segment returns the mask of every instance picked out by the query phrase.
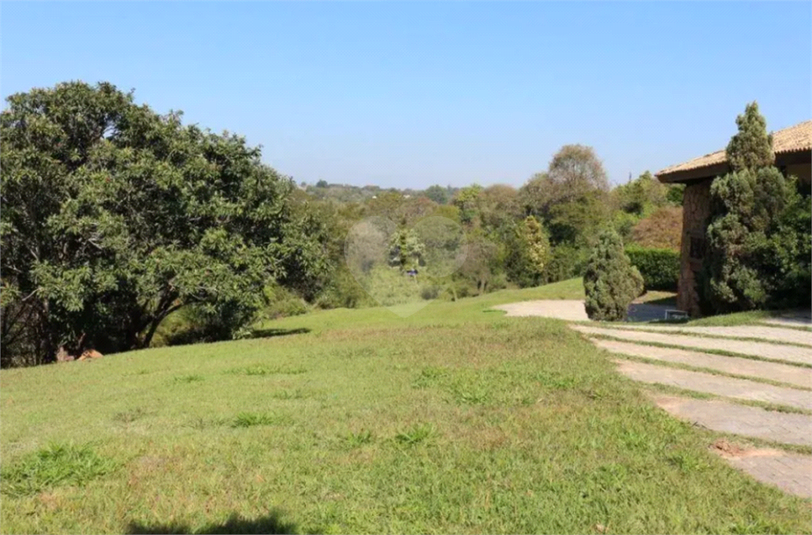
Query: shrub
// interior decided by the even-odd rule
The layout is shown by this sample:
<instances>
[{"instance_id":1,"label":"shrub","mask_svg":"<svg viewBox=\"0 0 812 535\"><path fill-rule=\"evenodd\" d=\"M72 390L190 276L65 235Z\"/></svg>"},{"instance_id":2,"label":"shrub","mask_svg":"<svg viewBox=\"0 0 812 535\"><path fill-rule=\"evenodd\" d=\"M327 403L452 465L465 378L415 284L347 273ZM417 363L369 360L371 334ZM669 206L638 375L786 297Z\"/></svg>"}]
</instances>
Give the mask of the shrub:
<instances>
[{"instance_id":1,"label":"shrub","mask_svg":"<svg viewBox=\"0 0 812 535\"><path fill-rule=\"evenodd\" d=\"M681 242L683 211L682 207L665 207L657 210L647 217L637 222L631 230L631 241L643 247L647 247L679 250Z\"/></svg>"},{"instance_id":2,"label":"shrub","mask_svg":"<svg viewBox=\"0 0 812 535\"><path fill-rule=\"evenodd\" d=\"M626 247L625 251L632 265L638 269L643 278L645 290L677 291L680 267L680 253L671 249L647 248L631 245Z\"/></svg>"},{"instance_id":3,"label":"shrub","mask_svg":"<svg viewBox=\"0 0 812 535\"><path fill-rule=\"evenodd\" d=\"M575 277L582 276L585 264L588 257L586 249L567 244L561 244L556 246L552 247L550 258L546 266L545 266L543 279L545 283L550 283L568 279Z\"/></svg>"},{"instance_id":4,"label":"shrub","mask_svg":"<svg viewBox=\"0 0 812 535\"><path fill-rule=\"evenodd\" d=\"M522 287L531 287L540 285L543 281L544 269L550 256L550 247L547 233L539 221L534 216L528 216L522 224L517 225L513 231L508 235L505 262L505 270L510 280Z\"/></svg>"},{"instance_id":5,"label":"shrub","mask_svg":"<svg viewBox=\"0 0 812 535\"><path fill-rule=\"evenodd\" d=\"M810 302L810 258L812 238L810 231L812 216L808 197L800 195L795 177L786 178L773 165L774 159L771 136L767 134L765 119L760 115L756 102L746 106L745 113L737 118L738 132L731 140L727 148L727 157L734 171L714 180L711 189L711 222L707 230L707 257L701 277L702 305L705 310L720 313L763 308L778 308L803 305L808 306Z\"/></svg>"},{"instance_id":6,"label":"shrub","mask_svg":"<svg viewBox=\"0 0 812 535\"><path fill-rule=\"evenodd\" d=\"M597 243L587 263L584 278L584 285L586 297L585 304L586 312L590 319L616 321L626 319L628 305L643 291L643 279L638 270L631 263L624 251L622 241L614 230L605 230L599 235Z\"/></svg>"}]
</instances>

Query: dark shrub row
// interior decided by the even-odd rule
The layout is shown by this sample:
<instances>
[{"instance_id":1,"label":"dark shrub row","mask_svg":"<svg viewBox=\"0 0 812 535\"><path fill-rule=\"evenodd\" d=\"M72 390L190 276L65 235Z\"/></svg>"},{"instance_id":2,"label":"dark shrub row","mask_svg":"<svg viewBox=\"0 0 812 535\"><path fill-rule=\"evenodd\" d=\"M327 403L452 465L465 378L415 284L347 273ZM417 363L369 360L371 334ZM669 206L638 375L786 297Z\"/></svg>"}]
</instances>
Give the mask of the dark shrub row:
<instances>
[{"instance_id":1,"label":"dark shrub row","mask_svg":"<svg viewBox=\"0 0 812 535\"><path fill-rule=\"evenodd\" d=\"M643 277L646 290L677 291L680 266L680 252L668 249L648 248L631 245L626 247L625 251L631 262L639 271Z\"/></svg>"}]
</instances>

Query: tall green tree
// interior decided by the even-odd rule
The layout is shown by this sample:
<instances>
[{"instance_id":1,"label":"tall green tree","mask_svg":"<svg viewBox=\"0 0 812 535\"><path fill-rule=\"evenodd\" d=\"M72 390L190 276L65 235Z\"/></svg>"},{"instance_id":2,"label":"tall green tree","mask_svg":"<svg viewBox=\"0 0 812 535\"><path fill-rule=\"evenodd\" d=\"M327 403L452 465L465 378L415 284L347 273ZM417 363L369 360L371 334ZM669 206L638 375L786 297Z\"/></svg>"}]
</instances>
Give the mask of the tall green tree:
<instances>
[{"instance_id":1,"label":"tall green tree","mask_svg":"<svg viewBox=\"0 0 812 535\"><path fill-rule=\"evenodd\" d=\"M520 224L515 227L507 243L505 259L505 269L509 279L522 287L538 286L543 282L545 270L549 260L551 251L547 234L540 222L533 216L528 216Z\"/></svg>"},{"instance_id":2,"label":"tall green tree","mask_svg":"<svg viewBox=\"0 0 812 535\"><path fill-rule=\"evenodd\" d=\"M263 304L263 287L271 280L292 288L308 288L323 269L320 225L305 210L295 211L287 201L294 184L260 162L260 149L249 147L243 138L227 133L217 135L193 125L182 125L179 112L161 116L107 82L95 85L73 82L11 95L0 117L2 193L0 276L10 298L3 303L3 365L10 364L15 351L32 355L34 363L51 361L60 345L74 352L90 346L105 352L148 346L159 324L173 311L192 304L206 314L223 317L232 333L247 323ZM26 343L7 344L7 336L24 329ZM15 318L27 321L25 328L13 325Z\"/></svg>"},{"instance_id":3,"label":"tall green tree","mask_svg":"<svg viewBox=\"0 0 812 535\"><path fill-rule=\"evenodd\" d=\"M727 157L733 171L715 180L711 187L712 205L710 223L707 230L707 251L702 280L703 304L708 312L718 313L769 307L810 305L810 269L812 212L808 196L801 195L795 177L786 177L775 167L771 136L767 134L765 120L754 101L746 106L745 113L737 118L738 132L727 146Z\"/></svg>"},{"instance_id":4,"label":"tall green tree","mask_svg":"<svg viewBox=\"0 0 812 535\"><path fill-rule=\"evenodd\" d=\"M555 244L563 243L582 244L596 235L599 228L608 220L610 213L608 198L608 180L601 162L591 147L580 145L565 145L554 156L546 172L534 176L520 189L520 200L527 214L537 216L549 231L551 240Z\"/></svg>"}]
</instances>

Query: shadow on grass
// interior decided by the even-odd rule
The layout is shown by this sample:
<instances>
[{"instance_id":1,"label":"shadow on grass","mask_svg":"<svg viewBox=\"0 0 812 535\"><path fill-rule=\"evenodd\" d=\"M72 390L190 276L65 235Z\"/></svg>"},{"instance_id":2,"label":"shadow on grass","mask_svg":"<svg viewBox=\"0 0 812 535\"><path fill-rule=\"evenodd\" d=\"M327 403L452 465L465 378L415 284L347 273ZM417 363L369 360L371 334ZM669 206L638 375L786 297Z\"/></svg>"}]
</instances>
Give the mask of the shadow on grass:
<instances>
[{"instance_id":1,"label":"shadow on grass","mask_svg":"<svg viewBox=\"0 0 812 535\"><path fill-rule=\"evenodd\" d=\"M149 524L138 522L132 522L128 525L126 533L131 534L289 534L297 532L296 525L281 520L279 511L271 511L268 515L253 519L247 519L235 514L231 515L226 522L217 524L210 524L194 530L188 525L180 523L156 524Z\"/></svg>"},{"instance_id":2,"label":"shadow on grass","mask_svg":"<svg viewBox=\"0 0 812 535\"><path fill-rule=\"evenodd\" d=\"M254 329L251 338L261 338L302 334L311 332L311 329L307 328L285 329L274 329Z\"/></svg>"}]
</instances>

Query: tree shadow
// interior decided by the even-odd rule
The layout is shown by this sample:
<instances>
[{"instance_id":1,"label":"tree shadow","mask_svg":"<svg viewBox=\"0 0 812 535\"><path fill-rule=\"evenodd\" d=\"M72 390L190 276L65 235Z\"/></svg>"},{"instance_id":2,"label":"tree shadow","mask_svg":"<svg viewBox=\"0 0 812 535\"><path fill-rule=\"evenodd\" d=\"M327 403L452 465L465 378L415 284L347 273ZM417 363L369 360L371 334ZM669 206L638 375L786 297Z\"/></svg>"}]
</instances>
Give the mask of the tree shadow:
<instances>
[{"instance_id":1,"label":"tree shadow","mask_svg":"<svg viewBox=\"0 0 812 535\"><path fill-rule=\"evenodd\" d=\"M284 329L275 329L272 328L268 329L253 329L251 336L253 338L265 338L270 337L291 335L308 333L312 330L308 328Z\"/></svg>"},{"instance_id":2,"label":"tree shadow","mask_svg":"<svg viewBox=\"0 0 812 535\"><path fill-rule=\"evenodd\" d=\"M288 534L297 533L297 528L295 524L281 520L280 511L272 510L269 514L255 519L248 519L233 513L225 522L206 525L198 529L193 529L187 524L173 522L165 524L151 524L134 521L130 522L125 533L132 534L199 534L203 535L228 534Z\"/></svg>"}]
</instances>

